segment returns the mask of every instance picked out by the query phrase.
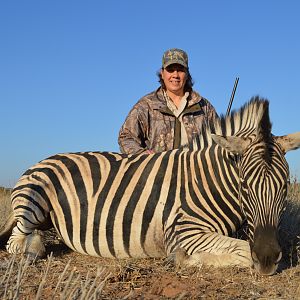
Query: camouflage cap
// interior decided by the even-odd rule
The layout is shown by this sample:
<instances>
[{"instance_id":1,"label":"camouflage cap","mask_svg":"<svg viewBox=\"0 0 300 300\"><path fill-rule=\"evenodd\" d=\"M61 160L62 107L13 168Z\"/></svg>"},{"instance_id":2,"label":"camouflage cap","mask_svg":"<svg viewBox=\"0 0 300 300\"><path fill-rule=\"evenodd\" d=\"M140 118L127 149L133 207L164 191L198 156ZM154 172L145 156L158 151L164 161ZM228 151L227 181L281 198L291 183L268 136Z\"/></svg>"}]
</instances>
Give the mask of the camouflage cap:
<instances>
[{"instance_id":1,"label":"camouflage cap","mask_svg":"<svg viewBox=\"0 0 300 300\"><path fill-rule=\"evenodd\" d=\"M187 53L180 49L174 48L167 50L164 54L162 60L162 67L165 68L170 65L173 64L179 64L185 67L186 68L188 68L188 58Z\"/></svg>"}]
</instances>

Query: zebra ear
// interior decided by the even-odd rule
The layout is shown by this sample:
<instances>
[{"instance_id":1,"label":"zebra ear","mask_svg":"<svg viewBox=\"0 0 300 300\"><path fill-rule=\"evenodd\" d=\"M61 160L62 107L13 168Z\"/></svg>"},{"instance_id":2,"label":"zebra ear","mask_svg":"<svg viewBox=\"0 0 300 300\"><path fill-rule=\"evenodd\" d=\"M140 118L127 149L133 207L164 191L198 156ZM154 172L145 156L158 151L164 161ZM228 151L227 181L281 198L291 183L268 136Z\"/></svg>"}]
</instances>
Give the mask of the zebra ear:
<instances>
[{"instance_id":1,"label":"zebra ear","mask_svg":"<svg viewBox=\"0 0 300 300\"><path fill-rule=\"evenodd\" d=\"M211 134L213 141L223 148L227 149L226 150L235 154L243 154L246 149L250 143L250 141L245 139L245 138L233 136L222 136L214 134Z\"/></svg>"},{"instance_id":2,"label":"zebra ear","mask_svg":"<svg viewBox=\"0 0 300 300\"><path fill-rule=\"evenodd\" d=\"M287 153L288 151L298 149L300 146L300 132L295 132L297 133L290 134L283 136L274 136L274 140L279 144L284 152Z\"/></svg>"}]
</instances>

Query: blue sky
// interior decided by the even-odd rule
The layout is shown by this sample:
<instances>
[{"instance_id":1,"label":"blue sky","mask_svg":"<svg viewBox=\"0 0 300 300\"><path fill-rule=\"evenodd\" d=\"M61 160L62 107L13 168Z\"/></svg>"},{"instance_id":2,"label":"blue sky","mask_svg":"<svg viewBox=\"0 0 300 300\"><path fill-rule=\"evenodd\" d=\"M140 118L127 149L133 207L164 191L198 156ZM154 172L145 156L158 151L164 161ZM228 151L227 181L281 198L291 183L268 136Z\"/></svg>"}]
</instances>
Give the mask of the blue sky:
<instances>
[{"instance_id":1,"label":"blue sky","mask_svg":"<svg viewBox=\"0 0 300 300\"><path fill-rule=\"evenodd\" d=\"M168 1L157 0L145 1L138 0L82 1L17 1L0 1L0 141L0 186L13 186L21 174L28 168L40 160L56 153L98 150L118 151L117 137L119 129L132 106L143 96L158 87L156 73L161 65L161 56L166 49L177 47L186 50L189 55L191 73L195 83L194 88L212 102L219 114L226 112L235 78L240 78L232 108L239 108L254 95L258 94L270 100L270 114L273 125L273 134L280 135L300 131L299 110L300 95L299 91L300 79L300 1L262 0L244 1L204 0ZM286 154L292 173L300 178L300 150Z\"/></svg>"}]
</instances>

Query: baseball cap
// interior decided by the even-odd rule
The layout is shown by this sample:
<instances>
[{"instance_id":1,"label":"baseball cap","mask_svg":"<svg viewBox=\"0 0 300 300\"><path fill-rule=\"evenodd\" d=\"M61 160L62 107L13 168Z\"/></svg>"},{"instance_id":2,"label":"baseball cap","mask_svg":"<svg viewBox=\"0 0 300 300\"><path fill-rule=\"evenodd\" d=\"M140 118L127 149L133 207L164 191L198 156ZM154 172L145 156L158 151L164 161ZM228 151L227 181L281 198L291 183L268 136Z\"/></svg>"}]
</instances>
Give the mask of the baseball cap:
<instances>
[{"instance_id":1,"label":"baseball cap","mask_svg":"<svg viewBox=\"0 0 300 300\"><path fill-rule=\"evenodd\" d=\"M176 48L173 48L168 50L163 54L162 63L162 67L165 68L170 65L173 64L179 64L185 67L186 68L188 68L188 57L186 52L180 49Z\"/></svg>"}]
</instances>

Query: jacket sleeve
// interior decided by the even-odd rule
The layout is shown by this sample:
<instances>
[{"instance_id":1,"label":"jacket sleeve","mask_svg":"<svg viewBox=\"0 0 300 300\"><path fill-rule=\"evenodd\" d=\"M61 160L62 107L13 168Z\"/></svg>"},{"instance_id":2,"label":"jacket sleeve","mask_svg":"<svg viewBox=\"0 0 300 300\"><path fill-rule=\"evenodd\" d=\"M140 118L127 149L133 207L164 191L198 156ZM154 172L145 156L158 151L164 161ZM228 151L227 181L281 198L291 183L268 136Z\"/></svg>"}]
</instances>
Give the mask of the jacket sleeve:
<instances>
[{"instance_id":1,"label":"jacket sleeve","mask_svg":"<svg viewBox=\"0 0 300 300\"><path fill-rule=\"evenodd\" d=\"M214 119L219 118L219 117L215 109L211 103L207 100L206 99L207 103L206 108L206 113L205 111L208 121L209 119L209 121Z\"/></svg>"},{"instance_id":2,"label":"jacket sleeve","mask_svg":"<svg viewBox=\"0 0 300 300\"><path fill-rule=\"evenodd\" d=\"M138 102L132 109L129 113L124 123L121 128L119 133L118 142L120 147L120 151L125 154L139 154L143 152L148 150L147 145L148 144L147 139L148 133L147 135L148 129L148 111L147 105L142 103Z\"/></svg>"}]
</instances>

